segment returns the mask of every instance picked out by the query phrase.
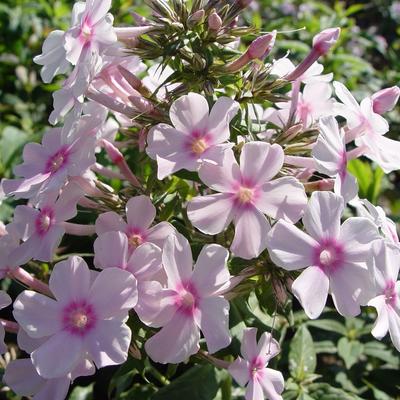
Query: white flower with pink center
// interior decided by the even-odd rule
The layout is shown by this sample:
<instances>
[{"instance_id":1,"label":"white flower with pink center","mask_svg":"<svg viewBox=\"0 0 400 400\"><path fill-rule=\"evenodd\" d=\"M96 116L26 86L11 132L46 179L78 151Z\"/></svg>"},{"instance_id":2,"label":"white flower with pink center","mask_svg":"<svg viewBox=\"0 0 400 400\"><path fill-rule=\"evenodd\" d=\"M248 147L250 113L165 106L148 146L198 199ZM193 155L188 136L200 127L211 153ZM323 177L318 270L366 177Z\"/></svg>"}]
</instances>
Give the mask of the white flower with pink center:
<instances>
[{"instance_id":1,"label":"white flower with pink center","mask_svg":"<svg viewBox=\"0 0 400 400\"><path fill-rule=\"evenodd\" d=\"M39 209L23 205L17 206L14 213L13 228L17 235L22 239L23 243L13 250L10 256L11 263L15 265L21 265L32 259L43 261L52 261L55 250L60 243L65 231L64 222L74 217L77 213L76 205L79 200L84 194L78 185L70 184L65 187L60 196L56 201L50 197L44 205Z\"/></svg>"},{"instance_id":2,"label":"white flower with pink center","mask_svg":"<svg viewBox=\"0 0 400 400\"><path fill-rule=\"evenodd\" d=\"M231 145L225 142L230 138L229 124L239 109L239 104L231 99L226 97L219 98L210 111L207 101L201 94L190 93L175 101L171 106L169 114L173 126L166 124L158 124L150 130L147 138L148 146L146 151L151 158L157 160L158 168L158 179L163 179L177 171L184 169L191 171L196 171L204 160L210 160L216 163L220 160L225 149Z\"/></svg>"},{"instance_id":3,"label":"white flower with pink center","mask_svg":"<svg viewBox=\"0 0 400 400\"><path fill-rule=\"evenodd\" d=\"M239 384L246 387L245 400L262 400L265 398L269 400L282 400L281 394L284 388L284 380L281 373L273 369L267 368L268 362L279 353L280 349L279 344L269 333L263 333L257 343L257 328L246 328L244 331L241 346L241 354L243 358L239 357L229 366L228 371Z\"/></svg>"},{"instance_id":4,"label":"white flower with pink center","mask_svg":"<svg viewBox=\"0 0 400 400\"><path fill-rule=\"evenodd\" d=\"M348 156L346 150L345 137L343 131L340 131L338 124L335 118L331 116L329 117L321 118L319 122L320 132L312 151L312 155L317 166L318 171L330 176L336 176L335 182L334 191L343 197L346 203L354 198L358 192L358 185L355 177L348 173L347 168L347 164Z\"/></svg>"},{"instance_id":5,"label":"white flower with pink center","mask_svg":"<svg viewBox=\"0 0 400 400\"><path fill-rule=\"evenodd\" d=\"M97 131L103 124L102 118L87 115L81 118L76 126L72 120L62 128L53 128L43 136L42 144L34 143L25 144L23 155L24 162L14 168L14 174L24 177L15 179L3 179L2 184L5 194L13 195L17 198L28 198L38 203L46 200L50 194L57 193L64 186L70 176L80 176L96 162L94 151Z\"/></svg>"},{"instance_id":6,"label":"white flower with pink center","mask_svg":"<svg viewBox=\"0 0 400 400\"><path fill-rule=\"evenodd\" d=\"M75 256L55 265L49 281L49 285L55 299L27 290L21 293L14 302L14 317L27 334L33 338L45 338L45 342L31 353L31 359L39 375L47 379L57 378L66 376L85 360L93 361L98 368L122 363L126 361L132 333L125 323L129 310L133 308L137 301L136 281L132 274L117 268L109 268L96 275L95 279L91 278L91 272L82 258Z\"/></svg>"},{"instance_id":7,"label":"white flower with pink center","mask_svg":"<svg viewBox=\"0 0 400 400\"><path fill-rule=\"evenodd\" d=\"M350 131L348 134L350 140L355 139L356 146L363 150L362 154L374 161L387 173L400 168L400 161L399 157L400 147L400 142L395 140L390 139L384 136L389 130L389 124L383 117L374 111L372 98L368 97L362 100L359 105L355 99L347 88L342 84L334 81L334 85L337 96L343 103L335 103L335 113L345 118Z\"/></svg>"},{"instance_id":8,"label":"white flower with pink center","mask_svg":"<svg viewBox=\"0 0 400 400\"><path fill-rule=\"evenodd\" d=\"M321 313L326 303L328 292L331 293L335 306L341 315L350 316L358 315L360 311L360 305L365 305L369 298L372 288L371 278L366 263L371 254L371 242L380 238L379 233L375 225L369 219L358 217L349 218L340 226L340 222L344 207L344 203L341 197L330 192L313 192L308 207L302 220L307 234L295 226L282 220L278 221L268 235L268 250L273 263L287 270L294 270L306 268L294 282L292 286L292 292L300 302L309 318L317 318Z\"/></svg>"},{"instance_id":9,"label":"white flower with pink center","mask_svg":"<svg viewBox=\"0 0 400 400\"><path fill-rule=\"evenodd\" d=\"M271 218L278 219L282 218L292 222L297 222L307 204L307 198L302 184L296 179L292 177L283 177L270 180L278 174L283 165L284 156L283 149L277 144L272 145L264 142L252 142L244 144L240 157L240 167L237 162L231 149L226 150L221 166L206 161L199 170L199 175L202 181L212 189L221 193L204 196L199 196L190 201L187 208L188 216L193 225L204 233L212 235L222 232L233 221L235 225L235 234L231 247L232 252L239 257L250 259L258 256L266 247L266 239L270 226L265 214Z\"/></svg>"},{"instance_id":10,"label":"white flower with pink center","mask_svg":"<svg viewBox=\"0 0 400 400\"><path fill-rule=\"evenodd\" d=\"M400 254L399 249L382 241L373 243L373 256L370 261L371 267L374 273L375 285L376 286L375 295L367 304L373 307L377 310L378 316L371 334L376 338L380 340L389 332L391 340L398 351L400 351L400 281L398 281L398 277L400 265Z\"/></svg>"},{"instance_id":11,"label":"white flower with pink center","mask_svg":"<svg viewBox=\"0 0 400 400\"><path fill-rule=\"evenodd\" d=\"M229 282L230 276L226 263L229 255L228 251L219 245L214 244L203 246L193 270L193 260L189 243L181 234L177 233L169 236L164 245L162 257L163 264L167 278L167 288L162 291L161 298L159 302L159 312L157 316L151 315L152 321L151 326L163 328L145 343L145 350L152 360L161 363L177 363L182 362L199 350L200 331L204 334L209 353L213 353L229 345L231 340L229 332L229 302L222 297L221 293L225 285Z\"/></svg>"},{"instance_id":12,"label":"white flower with pink center","mask_svg":"<svg viewBox=\"0 0 400 400\"><path fill-rule=\"evenodd\" d=\"M157 315L160 310L159 304L156 298L161 296L162 286L158 279L162 270L161 249L154 244L149 242L139 245L133 253L129 250L129 241L127 236L123 232L113 232L102 233L94 242L94 249L95 255L94 264L98 267L103 269L113 267L123 269L133 274L137 281L138 297L138 301L135 307L135 311L144 323L151 324L152 320L152 315Z\"/></svg>"},{"instance_id":13,"label":"white flower with pink center","mask_svg":"<svg viewBox=\"0 0 400 400\"><path fill-rule=\"evenodd\" d=\"M156 215L156 210L149 197L142 195L129 199L126 205L126 216L127 222L119 215L114 212L107 212L100 215L96 221L96 233L100 235L107 232L114 231L124 232L128 239L129 249L131 253L140 245L147 242L153 243L159 247L162 248L167 237L176 230L169 222L161 222L151 227Z\"/></svg>"}]
</instances>

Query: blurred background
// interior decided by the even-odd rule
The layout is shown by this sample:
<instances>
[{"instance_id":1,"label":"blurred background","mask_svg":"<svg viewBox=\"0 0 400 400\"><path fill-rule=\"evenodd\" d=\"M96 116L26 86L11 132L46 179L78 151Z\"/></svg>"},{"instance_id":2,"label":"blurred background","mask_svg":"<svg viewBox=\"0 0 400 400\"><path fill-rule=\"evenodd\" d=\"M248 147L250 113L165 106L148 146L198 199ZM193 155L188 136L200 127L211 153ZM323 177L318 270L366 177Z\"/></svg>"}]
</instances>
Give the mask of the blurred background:
<instances>
[{"instance_id":1,"label":"blurred background","mask_svg":"<svg viewBox=\"0 0 400 400\"><path fill-rule=\"evenodd\" d=\"M400 1L379 0L373 1L317 1L257 0L242 15L243 21L265 31L278 30L279 34L272 57L278 58L290 51L290 59L299 61L308 53L313 36L324 28L341 26L342 32L338 45L322 61L326 73L334 72L334 79L343 82L359 100L382 88L400 84ZM0 0L0 178L12 176L12 167L20 162L23 144L30 141L39 141L48 124L47 119L52 107L52 92L58 88L62 78L50 84L43 84L40 79L38 66L33 63L33 57L41 52L42 43L51 30L68 28L73 0ZM387 400L399 399L400 358L387 342L377 342L370 335L372 319L365 315L356 319L346 319L326 314L322 320L306 323L311 330L314 342L306 335L298 335L296 346L306 352L311 345L319 358L316 372L301 377L288 366L290 348L285 349L280 364L286 379L289 370L293 381L301 381L307 388L316 378L312 375L321 374L328 385L308 394L306 389L303 397L290 396L290 388L284 399L317 400L366 399ZM400 223L400 176L398 172L387 175L367 161L355 160L349 166L359 182L360 196L382 206L393 220ZM69 399L78 400L93 399L106 400L104 382L111 380L111 374L106 371L96 375L96 382L79 381ZM142 0L112 0L116 25L131 24L133 20L129 12L135 10L145 16L149 11ZM188 393L194 400L209 400L215 397L197 397L191 393L197 383L205 390L204 382L215 376L203 375L200 380L193 375L185 391L181 388L175 392L173 386L166 395L153 398L182 400ZM384 117L388 117L391 128L389 136L400 141L400 106ZM0 204L0 220L7 223L12 215L15 204L7 199ZM130 392L124 397L123 391L112 399L148 399L146 393ZM236 399L235 392L222 387L220 394L222 400ZM125 376L120 371L112 382L113 387L124 384L118 380ZM18 399L10 393L3 390L0 394L0 399ZM233 317L241 321L242 305L238 304ZM344 389L349 398L330 389L331 385ZM126 371L134 369L135 365L128 365ZM263 321L261 313L255 317Z\"/></svg>"}]
</instances>

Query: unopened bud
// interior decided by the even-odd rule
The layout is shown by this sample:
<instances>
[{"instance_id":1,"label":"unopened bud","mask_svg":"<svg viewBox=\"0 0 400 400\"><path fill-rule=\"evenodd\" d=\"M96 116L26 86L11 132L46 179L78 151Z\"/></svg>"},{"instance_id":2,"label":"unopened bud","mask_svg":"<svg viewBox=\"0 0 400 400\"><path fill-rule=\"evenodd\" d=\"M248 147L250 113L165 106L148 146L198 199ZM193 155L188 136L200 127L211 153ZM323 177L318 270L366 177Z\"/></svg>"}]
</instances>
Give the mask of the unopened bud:
<instances>
[{"instance_id":1,"label":"unopened bud","mask_svg":"<svg viewBox=\"0 0 400 400\"><path fill-rule=\"evenodd\" d=\"M145 113L151 113L154 109L154 105L148 100L140 96L128 96L129 99L135 108L136 107L140 112Z\"/></svg>"},{"instance_id":2,"label":"unopened bud","mask_svg":"<svg viewBox=\"0 0 400 400\"><path fill-rule=\"evenodd\" d=\"M340 33L340 28L332 28L326 29L316 35L313 39L313 48L320 56L325 55L336 42L338 40Z\"/></svg>"},{"instance_id":3,"label":"unopened bud","mask_svg":"<svg viewBox=\"0 0 400 400\"><path fill-rule=\"evenodd\" d=\"M400 89L397 85L392 87L383 89L377 92L372 95L373 109L374 113L383 114L387 112L392 110L398 101L400 94Z\"/></svg>"},{"instance_id":4,"label":"unopened bud","mask_svg":"<svg viewBox=\"0 0 400 400\"><path fill-rule=\"evenodd\" d=\"M247 51L248 56L252 59L262 59L266 57L272 49L274 45L276 37L276 30L270 33L259 37L254 40L250 45Z\"/></svg>"},{"instance_id":5,"label":"unopened bud","mask_svg":"<svg viewBox=\"0 0 400 400\"><path fill-rule=\"evenodd\" d=\"M203 9L199 9L201 10L198 10L189 16L187 20L187 25L190 27L192 27L196 25L201 23L204 20L205 12Z\"/></svg>"},{"instance_id":6,"label":"unopened bud","mask_svg":"<svg viewBox=\"0 0 400 400\"><path fill-rule=\"evenodd\" d=\"M220 16L214 11L213 11L208 18L208 26L211 31L218 32L220 29L222 25L222 20Z\"/></svg>"}]
</instances>

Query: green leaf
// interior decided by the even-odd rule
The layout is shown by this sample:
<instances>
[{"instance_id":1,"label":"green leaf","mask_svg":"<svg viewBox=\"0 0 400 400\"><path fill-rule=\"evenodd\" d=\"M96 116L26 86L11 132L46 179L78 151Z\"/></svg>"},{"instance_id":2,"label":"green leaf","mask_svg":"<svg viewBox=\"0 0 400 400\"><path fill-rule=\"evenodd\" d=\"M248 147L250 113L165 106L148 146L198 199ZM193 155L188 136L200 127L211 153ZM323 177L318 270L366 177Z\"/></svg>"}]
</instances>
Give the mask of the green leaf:
<instances>
[{"instance_id":1,"label":"green leaf","mask_svg":"<svg viewBox=\"0 0 400 400\"><path fill-rule=\"evenodd\" d=\"M306 379L307 375L314 373L316 366L316 354L312 337L306 326L302 325L297 331L290 344L289 357L289 369L292 376L298 381L302 381Z\"/></svg>"},{"instance_id":2,"label":"green leaf","mask_svg":"<svg viewBox=\"0 0 400 400\"><path fill-rule=\"evenodd\" d=\"M319 319L321 320L316 320L308 321L306 325L314 327L324 330L337 333L343 336L345 336L347 332L345 326L341 323L335 320L327 319Z\"/></svg>"},{"instance_id":3,"label":"green leaf","mask_svg":"<svg viewBox=\"0 0 400 400\"><path fill-rule=\"evenodd\" d=\"M371 357L377 358L393 366L397 369L400 368L400 358L397 354L397 352L395 356L393 353L386 345L377 341L372 341L364 344L364 354Z\"/></svg>"},{"instance_id":4,"label":"green leaf","mask_svg":"<svg viewBox=\"0 0 400 400\"><path fill-rule=\"evenodd\" d=\"M162 388L152 397L152 400L174 400L179 399L202 400L208 400L214 398L219 388L219 384L214 366L208 365L195 365L169 385Z\"/></svg>"},{"instance_id":5,"label":"green leaf","mask_svg":"<svg viewBox=\"0 0 400 400\"><path fill-rule=\"evenodd\" d=\"M308 386L308 390L310 394L314 400L363 400L363 399L354 394L344 391L344 390L333 387L329 384L325 383L316 383Z\"/></svg>"},{"instance_id":6,"label":"green leaf","mask_svg":"<svg viewBox=\"0 0 400 400\"><path fill-rule=\"evenodd\" d=\"M323 340L325 341L314 342L314 344L315 350L317 354L322 353L324 353L333 354L337 352L336 346L333 341L327 340Z\"/></svg>"},{"instance_id":7,"label":"green leaf","mask_svg":"<svg viewBox=\"0 0 400 400\"><path fill-rule=\"evenodd\" d=\"M80 387L80 386L74 388L72 392L69 397L69 400L92 400L93 398L93 388L94 384L93 383L88 386L84 387Z\"/></svg>"},{"instance_id":8,"label":"green leaf","mask_svg":"<svg viewBox=\"0 0 400 400\"><path fill-rule=\"evenodd\" d=\"M364 348L363 344L358 341L354 340L350 340L346 337L342 337L338 343L338 354L344 361L347 369L349 369L358 361L360 357L363 353Z\"/></svg>"}]
</instances>

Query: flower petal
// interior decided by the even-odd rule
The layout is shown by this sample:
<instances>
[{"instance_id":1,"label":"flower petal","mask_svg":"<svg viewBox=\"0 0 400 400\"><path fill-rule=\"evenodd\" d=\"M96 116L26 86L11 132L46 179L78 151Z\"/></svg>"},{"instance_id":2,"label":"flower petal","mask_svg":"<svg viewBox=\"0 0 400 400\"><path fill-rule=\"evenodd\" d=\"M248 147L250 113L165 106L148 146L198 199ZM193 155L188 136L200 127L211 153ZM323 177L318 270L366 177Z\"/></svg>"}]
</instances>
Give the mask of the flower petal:
<instances>
[{"instance_id":1,"label":"flower petal","mask_svg":"<svg viewBox=\"0 0 400 400\"><path fill-rule=\"evenodd\" d=\"M245 400L264 400L263 390L261 385L257 378L251 378L246 388L245 396Z\"/></svg>"},{"instance_id":2,"label":"flower petal","mask_svg":"<svg viewBox=\"0 0 400 400\"><path fill-rule=\"evenodd\" d=\"M107 212L100 215L97 219L95 224L96 228L96 234L100 235L107 232L114 231L121 231L126 232L126 223L121 216L114 212Z\"/></svg>"},{"instance_id":3,"label":"flower petal","mask_svg":"<svg viewBox=\"0 0 400 400\"><path fill-rule=\"evenodd\" d=\"M14 309L13 314L15 319L28 334L33 338L38 338L48 336L53 334L61 329L61 314L59 306L56 301L36 292L25 290L17 298L14 303Z\"/></svg>"},{"instance_id":4,"label":"flower petal","mask_svg":"<svg viewBox=\"0 0 400 400\"><path fill-rule=\"evenodd\" d=\"M231 342L231 337L229 331L229 302L222 297L211 297L211 298L200 299L198 306L200 312L198 316L196 316L196 320L205 338L209 353L214 353L219 350L228 346Z\"/></svg>"},{"instance_id":5,"label":"flower petal","mask_svg":"<svg viewBox=\"0 0 400 400\"><path fill-rule=\"evenodd\" d=\"M245 386L246 384L249 380L249 373L250 365L248 361L243 359L239 357L228 367L228 371L232 376L241 386Z\"/></svg>"},{"instance_id":6,"label":"flower petal","mask_svg":"<svg viewBox=\"0 0 400 400\"><path fill-rule=\"evenodd\" d=\"M195 287L197 294L203 297L209 296L216 292L220 287L229 281L230 275L227 265L227 261L229 257L229 252L222 246L215 244L204 245L201 251L196 262L191 280Z\"/></svg>"},{"instance_id":7,"label":"flower petal","mask_svg":"<svg viewBox=\"0 0 400 400\"><path fill-rule=\"evenodd\" d=\"M161 270L162 266L162 254L161 249L157 246L151 243L145 243L137 247L129 259L127 264L126 270L130 272L135 276L138 281L151 280L156 273Z\"/></svg>"},{"instance_id":8,"label":"flower petal","mask_svg":"<svg viewBox=\"0 0 400 400\"><path fill-rule=\"evenodd\" d=\"M304 187L295 177L282 177L266 183L261 187L260 195L255 204L258 209L269 216L275 219L282 219L294 223L300 219L307 205L307 197L305 193Z\"/></svg>"},{"instance_id":9,"label":"flower petal","mask_svg":"<svg viewBox=\"0 0 400 400\"><path fill-rule=\"evenodd\" d=\"M245 210L235 217L235 233L233 241L231 245L231 251L237 256L246 259L251 259L259 256L259 255L267 246L267 234L270 229L270 226L265 216L254 207L250 209Z\"/></svg>"},{"instance_id":10,"label":"flower petal","mask_svg":"<svg viewBox=\"0 0 400 400\"><path fill-rule=\"evenodd\" d=\"M49 283L50 289L58 301L62 304L70 303L70 302L84 299L89 291L90 285L90 271L85 261L81 257L73 256L56 264L50 277Z\"/></svg>"},{"instance_id":11,"label":"flower petal","mask_svg":"<svg viewBox=\"0 0 400 400\"><path fill-rule=\"evenodd\" d=\"M116 268L107 268L99 273L93 283L88 293L89 301L93 304L98 320L103 319L112 318L116 315L120 317L124 313L128 314L129 310L133 308L137 302L137 282L133 275L127 271Z\"/></svg>"},{"instance_id":12,"label":"flower petal","mask_svg":"<svg viewBox=\"0 0 400 400\"><path fill-rule=\"evenodd\" d=\"M39 375L47 379L57 378L62 377L70 373L80 361L82 358L83 342L81 337L72 335L65 331L61 331L52 336L42 345L37 349L33 351L31 355L32 361Z\"/></svg>"},{"instance_id":13,"label":"flower petal","mask_svg":"<svg viewBox=\"0 0 400 400\"><path fill-rule=\"evenodd\" d=\"M245 180L259 185L263 184L271 179L279 172L283 165L284 159L284 153L282 147L277 144L271 144L264 142L249 142L243 146L240 157L240 168L242 175Z\"/></svg>"},{"instance_id":14,"label":"flower petal","mask_svg":"<svg viewBox=\"0 0 400 400\"><path fill-rule=\"evenodd\" d=\"M93 245L95 254L94 263L97 268L108 268L112 267L125 269L127 265L128 247L128 237L122 232L111 231L99 235Z\"/></svg>"},{"instance_id":15,"label":"flower petal","mask_svg":"<svg viewBox=\"0 0 400 400\"><path fill-rule=\"evenodd\" d=\"M231 222L234 215L234 210L232 196L231 194L219 193L216 194L196 197L188 203L187 210L188 217L192 224L203 233L213 235L224 231Z\"/></svg>"},{"instance_id":16,"label":"flower petal","mask_svg":"<svg viewBox=\"0 0 400 400\"><path fill-rule=\"evenodd\" d=\"M282 373L278 371L268 368L263 369L263 377L259 380L264 392L264 394L268 400L281 400L283 399L281 395L284 389L284 379Z\"/></svg>"},{"instance_id":17,"label":"flower petal","mask_svg":"<svg viewBox=\"0 0 400 400\"><path fill-rule=\"evenodd\" d=\"M146 240L149 242L153 243L162 249L164 244L167 237L175 232L175 230L174 226L167 222L163 221L150 228L147 232L146 236Z\"/></svg>"},{"instance_id":18,"label":"flower petal","mask_svg":"<svg viewBox=\"0 0 400 400\"><path fill-rule=\"evenodd\" d=\"M389 329L389 312L388 308L386 304L385 297L384 295L380 295L368 301L368 306L374 307L377 312L377 318L371 333L376 339L381 340L387 333Z\"/></svg>"},{"instance_id":19,"label":"flower petal","mask_svg":"<svg viewBox=\"0 0 400 400\"><path fill-rule=\"evenodd\" d=\"M398 313L393 308L389 313L389 331L392 342L397 351L400 351L400 317Z\"/></svg>"},{"instance_id":20,"label":"flower petal","mask_svg":"<svg viewBox=\"0 0 400 400\"><path fill-rule=\"evenodd\" d=\"M118 320L104 320L97 322L96 327L87 337L86 342L90 356L98 368L100 368L111 365L123 364L127 359L129 346L131 339L131 330L127 325Z\"/></svg>"},{"instance_id":21,"label":"flower petal","mask_svg":"<svg viewBox=\"0 0 400 400\"><path fill-rule=\"evenodd\" d=\"M280 219L269 232L267 240L267 245L270 257L275 264L287 270L295 270L313 265L314 259L314 250L319 244L312 238L294 225Z\"/></svg>"},{"instance_id":22,"label":"flower petal","mask_svg":"<svg viewBox=\"0 0 400 400\"><path fill-rule=\"evenodd\" d=\"M329 277L318 267L314 266L310 266L303 271L297 279L293 282L292 291L301 304L307 316L311 319L318 318L320 314L321 314L326 303L329 289Z\"/></svg>"},{"instance_id":23,"label":"flower petal","mask_svg":"<svg viewBox=\"0 0 400 400\"><path fill-rule=\"evenodd\" d=\"M206 99L202 95L191 92L176 100L171 106L169 113L170 119L177 130L185 134L190 134L198 130L203 132L206 127L209 115L209 107Z\"/></svg>"},{"instance_id":24,"label":"flower petal","mask_svg":"<svg viewBox=\"0 0 400 400\"><path fill-rule=\"evenodd\" d=\"M176 364L184 361L199 350L200 331L193 318L181 312L177 312L167 325L166 325L157 333L148 340L145 344L146 352L153 361L165 364L168 363L174 363Z\"/></svg>"},{"instance_id":25,"label":"flower petal","mask_svg":"<svg viewBox=\"0 0 400 400\"><path fill-rule=\"evenodd\" d=\"M140 228L144 230L148 228L153 221L156 215L156 210L149 197L143 195L139 196L130 198L126 205L127 222L130 227Z\"/></svg>"}]
</instances>

